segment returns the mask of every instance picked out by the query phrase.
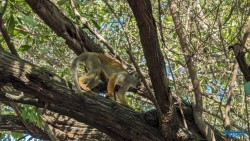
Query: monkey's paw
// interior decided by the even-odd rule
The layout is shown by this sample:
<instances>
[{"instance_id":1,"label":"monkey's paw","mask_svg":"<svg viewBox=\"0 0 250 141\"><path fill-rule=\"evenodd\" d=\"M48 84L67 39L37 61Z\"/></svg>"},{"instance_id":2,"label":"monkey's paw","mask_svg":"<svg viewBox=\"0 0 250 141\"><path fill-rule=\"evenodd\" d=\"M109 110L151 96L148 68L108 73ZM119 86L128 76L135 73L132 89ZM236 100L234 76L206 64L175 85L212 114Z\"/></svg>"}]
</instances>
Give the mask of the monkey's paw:
<instances>
[{"instance_id":1,"label":"monkey's paw","mask_svg":"<svg viewBox=\"0 0 250 141\"><path fill-rule=\"evenodd\" d=\"M84 90L88 92L92 90L91 89L90 90L87 86Z\"/></svg>"},{"instance_id":2,"label":"monkey's paw","mask_svg":"<svg viewBox=\"0 0 250 141\"><path fill-rule=\"evenodd\" d=\"M84 91L91 91L91 90L87 85L83 84L81 85L80 85Z\"/></svg>"},{"instance_id":3,"label":"monkey's paw","mask_svg":"<svg viewBox=\"0 0 250 141\"><path fill-rule=\"evenodd\" d=\"M109 98L107 97L112 97L114 95L111 93L107 93L106 92L105 97Z\"/></svg>"}]
</instances>

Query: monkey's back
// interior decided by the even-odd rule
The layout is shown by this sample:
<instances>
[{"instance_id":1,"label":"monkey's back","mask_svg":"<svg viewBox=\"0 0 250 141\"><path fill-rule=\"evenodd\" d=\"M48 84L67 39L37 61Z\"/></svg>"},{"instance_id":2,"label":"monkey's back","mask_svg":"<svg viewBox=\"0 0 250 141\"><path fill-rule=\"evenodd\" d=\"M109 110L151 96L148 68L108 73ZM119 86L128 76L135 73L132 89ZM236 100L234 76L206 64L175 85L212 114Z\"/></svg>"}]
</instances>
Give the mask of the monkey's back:
<instances>
[{"instance_id":1,"label":"monkey's back","mask_svg":"<svg viewBox=\"0 0 250 141\"><path fill-rule=\"evenodd\" d=\"M112 66L116 68L123 68L121 64L122 63L120 63L114 59L111 58L103 54L99 53L97 53L98 57L104 66L105 65Z\"/></svg>"}]
</instances>

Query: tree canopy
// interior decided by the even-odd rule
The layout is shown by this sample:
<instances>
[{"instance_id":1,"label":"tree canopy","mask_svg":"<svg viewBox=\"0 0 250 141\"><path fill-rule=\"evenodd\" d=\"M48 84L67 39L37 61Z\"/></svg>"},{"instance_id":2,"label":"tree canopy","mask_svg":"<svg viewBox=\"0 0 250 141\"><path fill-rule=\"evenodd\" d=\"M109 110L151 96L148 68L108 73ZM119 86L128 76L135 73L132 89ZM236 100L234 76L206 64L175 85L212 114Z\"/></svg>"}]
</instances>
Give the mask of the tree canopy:
<instances>
[{"instance_id":1,"label":"tree canopy","mask_svg":"<svg viewBox=\"0 0 250 141\"><path fill-rule=\"evenodd\" d=\"M249 50L250 44L248 37L250 33L250 1L226 0L222 1L216 0L209 1L203 0L194 1L190 0L160 0L156 1L142 0L113 1L103 0L87 0L83 1L71 0L2 0L0 7L0 109L0 137L4 140L124 140L146 141L157 140L250 140L249 108L250 100L250 54ZM78 95L72 79L71 64L75 57L84 52L95 52L102 53L118 61L129 72L135 71L139 74L140 84L135 88L130 88L126 94L130 107L125 106L116 101L116 97L110 99L105 97L108 79L102 75L100 84L89 92ZM79 70L80 74L86 73L85 65L80 64ZM116 91L120 88L116 87Z\"/></svg>"}]
</instances>

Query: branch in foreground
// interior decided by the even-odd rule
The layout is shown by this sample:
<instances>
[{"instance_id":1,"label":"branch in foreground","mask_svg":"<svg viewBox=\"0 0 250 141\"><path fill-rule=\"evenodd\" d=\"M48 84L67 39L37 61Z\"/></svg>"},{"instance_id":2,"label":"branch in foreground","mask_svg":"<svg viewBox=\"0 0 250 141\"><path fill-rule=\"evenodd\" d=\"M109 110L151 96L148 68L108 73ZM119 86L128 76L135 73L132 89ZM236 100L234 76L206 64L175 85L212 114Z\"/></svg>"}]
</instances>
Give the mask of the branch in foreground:
<instances>
[{"instance_id":1,"label":"branch in foreground","mask_svg":"<svg viewBox=\"0 0 250 141\"><path fill-rule=\"evenodd\" d=\"M90 125L118 140L162 140L162 136L157 128L152 127L148 124L140 113L137 113L130 109L120 105L114 101L105 98L94 94L87 93L81 96L77 96L75 92L70 85L65 85L65 80L59 77L52 73L42 69L23 60L19 59L8 53L0 52L0 75L1 81L6 82L10 82L14 88L34 96L42 101L50 104L48 109L61 114L66 115L86 124ZM53 108L52 104L53 106L58 108Z\"/></svg>"}]
</instances>

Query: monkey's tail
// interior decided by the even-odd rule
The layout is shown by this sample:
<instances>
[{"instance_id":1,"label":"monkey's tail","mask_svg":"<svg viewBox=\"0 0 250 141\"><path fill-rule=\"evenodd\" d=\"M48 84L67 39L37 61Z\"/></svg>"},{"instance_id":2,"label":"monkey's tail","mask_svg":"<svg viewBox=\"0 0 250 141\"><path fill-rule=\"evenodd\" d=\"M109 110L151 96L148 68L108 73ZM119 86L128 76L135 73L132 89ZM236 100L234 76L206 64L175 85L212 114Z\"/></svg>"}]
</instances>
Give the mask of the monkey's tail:
<instances>
[{"instance_id":1,"label":"monkey's tail","mask_svg":"<svg viewBox=\"0 0 250 141\"><path fill-rule=\"evenodd\" d=\"M78 64L80 61L84 61L88 58L88 54L87 53L83 53L81 54L74 59L71 66L71 70L73 74L73 77L74 83L77 89L79 95L80 94L82 93L82 92L80 87L78 83L78 70L77 72L78 68Z\"/></svg>"}]
</instances>

